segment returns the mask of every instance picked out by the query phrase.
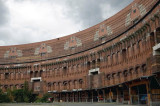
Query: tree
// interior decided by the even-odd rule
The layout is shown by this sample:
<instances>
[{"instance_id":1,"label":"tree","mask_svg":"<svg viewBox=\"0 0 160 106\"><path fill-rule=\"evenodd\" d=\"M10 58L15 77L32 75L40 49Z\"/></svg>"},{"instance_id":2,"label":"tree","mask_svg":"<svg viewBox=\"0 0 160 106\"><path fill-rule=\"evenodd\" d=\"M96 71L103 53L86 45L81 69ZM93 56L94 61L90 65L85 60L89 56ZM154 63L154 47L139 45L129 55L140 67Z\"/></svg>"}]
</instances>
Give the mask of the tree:
<instances>
[{"instance_id":1,"label":"tree","mask_svg":"<svg viewBox=\"0 0 160 106\"><path fill-rule=\"evenodd\" d=\"M31 90L29 90L29 86L27 81L25 81L24 84L24 88L22 89L16 89L12 91L13 97L14 95L14 100L17 102L28 102L26 103L30 102L33 102L34 100L33 95Z\"/></svg>"},{"instance_id":2,"label":"tree","mask_svg":"<svg viewBox=\"0 0 160 106\"><path fill-rule=\"evenodd\" d=\"M47 102L49 97L51 97L50 94L46 93L46 95L45 93L41 99L41 102Z\"/></svg>"},{"instance_id":3,"label":"tree","mask_svg":"<svg viewBox=\"0 0 160 106\"><path fill-rule=\"evenodd\" d=\"M12 93L14 97L14 100L17 102L24 102L24 94L23 96L24 92L23 94L23 89L16 89L18 90L13 90Z\"/></svg>"},{"instance_id":4,"label":"tree","mask_svg":"<svg viewBox=\"0 0 160 106\"><path fill-rule=\"evenodd\" d=\"M36 98L36 94L35 96L32 92L33 91L29 89L29 85L27 81L26 82L25 80L23 89L18 89L14 88L13 90L9 89L7 89L7 92L3 93L5 92L2 92L1 88L0 91L0 103L6 102L7 103L12 101L21 102L28 102L26 103L30 102L34 102Z\"/></svg>"},{"instance_id":5,"label":"tree","mask_svg":"<svg viewBox=\"0 0 160 106\"><path fill-rule=\"evenodd\" d=\"M2 89L0 89L0 103L7 103L11 102L11 100L7 94L8 93L4 93L3 94Z\"/></svg>"}]
</instances>

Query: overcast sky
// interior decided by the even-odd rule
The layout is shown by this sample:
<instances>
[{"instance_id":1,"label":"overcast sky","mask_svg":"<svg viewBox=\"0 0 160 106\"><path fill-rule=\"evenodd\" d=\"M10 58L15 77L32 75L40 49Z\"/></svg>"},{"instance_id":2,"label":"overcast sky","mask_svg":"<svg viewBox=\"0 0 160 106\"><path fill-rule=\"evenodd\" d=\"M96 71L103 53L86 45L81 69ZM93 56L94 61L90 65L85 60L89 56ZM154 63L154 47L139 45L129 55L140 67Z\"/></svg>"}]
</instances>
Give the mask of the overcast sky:
<instances>
[{"instance_id":1,"label":"overcast sky","mask_svg":"<svg viewBox=\"0 0 160 106\"><path fill-rule=\"evenodd\" d=\"M108 18L116 13L133 1L134 0L0 0L0 46L7 45L13 45L29 43L41 41L48 40L64 36L83 30L100 22Z\"/></svg>"}]
</instances>

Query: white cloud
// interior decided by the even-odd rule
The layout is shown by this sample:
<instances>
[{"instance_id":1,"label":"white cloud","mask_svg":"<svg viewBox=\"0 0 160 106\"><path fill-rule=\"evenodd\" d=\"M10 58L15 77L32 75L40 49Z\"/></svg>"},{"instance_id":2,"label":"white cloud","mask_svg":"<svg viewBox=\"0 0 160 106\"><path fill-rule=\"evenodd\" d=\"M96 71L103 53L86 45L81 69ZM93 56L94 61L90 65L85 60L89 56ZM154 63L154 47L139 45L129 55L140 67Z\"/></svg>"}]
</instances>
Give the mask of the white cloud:
<instances>
[{"instance_id":1,"label":"white cloud","mask_svg":"<svg viewBox=\"0 0 160 106\"><path fill-rule=\"evenodd\" d=\"M0 0L0 4L3 3L7 9L9 18L7 22L0 27L0 45L4 45L21 44L35 42L41 41L48 40L66 35L76 32L85 28L89 26L89 23L90 22L87 23L90 17L93 17L92 24L90 24L91 25L97 24L98 21L99 23L103 19L112 15L113 12L109 4L105 4L101 5L102 3L98 4L96 3L97 1L92 0L92 11L88 6L90 5L89 1L78 0L73 2L70 0L62 0L64 1L56 0ZM100 18L94 18L97 13L95 12L99 12L98 17ZM107 7L108 8L103 8L103 7Z\"/></svg>"}]
</instances>

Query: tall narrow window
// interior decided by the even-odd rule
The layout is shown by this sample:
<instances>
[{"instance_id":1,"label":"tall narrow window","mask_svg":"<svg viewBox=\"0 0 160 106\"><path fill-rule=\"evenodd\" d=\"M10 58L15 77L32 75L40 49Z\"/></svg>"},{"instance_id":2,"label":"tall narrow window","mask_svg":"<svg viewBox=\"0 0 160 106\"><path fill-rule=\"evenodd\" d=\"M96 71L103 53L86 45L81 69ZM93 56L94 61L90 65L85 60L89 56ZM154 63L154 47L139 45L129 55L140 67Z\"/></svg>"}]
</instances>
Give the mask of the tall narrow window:
<instances>
[{"instance_id":1,"label":"tall narrow window","mask_svg":"<svg viewBox=\"0 0 160 106\"><path fill-rule=\"evenodd\" d=\"M124 61L125 60L127 56L125 55L127 55L126 50L127 49L123 49L122 52L122 60Z\"/></svg>"}]
</instances>

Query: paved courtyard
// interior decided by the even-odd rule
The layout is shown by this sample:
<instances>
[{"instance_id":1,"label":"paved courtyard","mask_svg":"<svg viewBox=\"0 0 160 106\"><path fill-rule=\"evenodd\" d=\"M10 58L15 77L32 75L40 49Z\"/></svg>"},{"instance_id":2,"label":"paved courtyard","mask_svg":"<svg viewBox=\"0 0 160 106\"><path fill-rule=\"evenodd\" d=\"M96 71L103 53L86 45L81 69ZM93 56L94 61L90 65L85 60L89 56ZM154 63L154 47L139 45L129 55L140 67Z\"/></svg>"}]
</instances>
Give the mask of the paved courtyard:
<instances>
[{"instance_id":1,"label":"paved courtyard","mask_svg":"<svg viewBox=\"0 0 160 106\"><path fill-rule=\"evenodd\" d=\"M127 105L122 104L122 105L119 104L119 105L112 103L29 103L31 104L27 103L17 103L19 104L15 103L11 103L13 104L0 104L0 106L132 106L132 105ZM133 105L134 106L135 106L137 105Z\"/></svg>"}]
</instances>

